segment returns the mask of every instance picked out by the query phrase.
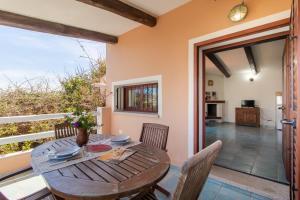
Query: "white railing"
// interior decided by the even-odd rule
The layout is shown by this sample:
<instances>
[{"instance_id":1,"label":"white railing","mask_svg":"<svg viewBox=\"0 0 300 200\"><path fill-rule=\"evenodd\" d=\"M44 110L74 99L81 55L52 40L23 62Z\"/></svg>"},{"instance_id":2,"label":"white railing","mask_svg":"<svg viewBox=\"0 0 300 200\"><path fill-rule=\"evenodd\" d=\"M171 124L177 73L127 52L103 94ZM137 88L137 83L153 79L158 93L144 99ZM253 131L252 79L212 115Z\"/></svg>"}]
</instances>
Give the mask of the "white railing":
<instances>
[{"instance_id":1,"label":"white railing","mask_svg":"<svg viewBox=\"0 0 300 200\"><path fill-rule=\"evenodd\" d=\"M18 116L0 117L0 124L14 123L27 122L40 121L45 120L60 119L64 118L65 114L66 115L71 113L57 113L55 114L48 114L32 115Z\"/></svg>"},{"instance_id":2,"label":"white railing","mask_svg":"<svg viewBox=\"0 0 300 200\"><path fill-rule=\"evenodd\" d=\"M27 134L12 136L0 138L0 145L10 144L15 143L27 141L33 141L35 140L48 138L56 136L54 131L46 131L44 132L43 132Z\"/></svg>"},{"instance_id":3,"label":"white railing","mask_svg":"<svg viewBox=\"0 0 300 200\"><path fill-rule=\"evenodd\" d=\"M23 122L29 122L47 120L62 119L67 115L72 114L70 113L56 113L54 114L50 114L32 115L18 116L4 117L0 117L0 124L18 123ZM14 136L11 136L0 138L0 145L10 144L15 143L27 141L32 141L40 139L50 138L55 136L55 134L54 130L50 130L52 131L47 131L35 133L27 134L18 134ZM97 108L97 111L93 113L97 118L97 125L101 124L101 123L98 118L99 115L101 115L101 110Z\"/></svg>"}]
</instances>

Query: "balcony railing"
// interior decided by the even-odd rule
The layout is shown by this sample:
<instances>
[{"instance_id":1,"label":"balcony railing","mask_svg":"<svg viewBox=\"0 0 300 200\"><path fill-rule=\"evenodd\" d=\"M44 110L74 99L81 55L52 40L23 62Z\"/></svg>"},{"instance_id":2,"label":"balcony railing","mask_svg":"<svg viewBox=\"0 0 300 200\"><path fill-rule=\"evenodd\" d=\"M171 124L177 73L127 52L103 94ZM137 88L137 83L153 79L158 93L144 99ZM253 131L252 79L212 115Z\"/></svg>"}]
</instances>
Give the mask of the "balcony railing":
<instances>
[{"instance_id":1,"label":"balcony railing","mask_svg":"<svg viewBox=\"0 0 300 200\"><path fill-rule=\"evenodd\" d=\"M30 122L47 120L62 119L67 115L71 113L57 113L55 114L46 114L34 115L18 116L4 117L0 117L0 124L18 123L23 122ZM53 137L55 136L55 134L54 130L50 130L52 131L45 131L36 133L26 134L19 134L15 136L11 136L0 138L0 145L2 145L14 143L27 141L31 141ZM93 114L97 117L97 127L102 124L99 119L99 115L101 115L101 113L100 109L96 109L98 110Z\"/></svg>"},{"instance_id":2,"label":"balcony railing","mask_svg":"<svg viewBox=\"0 0 300 200\"><path fill-rule=\"evenodd\" d=\"M8 173L27 166L30 165L30 150L17 153L19 152L4 155L0 155L0 166L2 166L0 170L0 178L3 173ZM53 114L29 115L24 116L20 116L0 117L0 124L18 123L25 122L31 122L47 120L52 120L63 119L66 115L71 113L57 113ZM51 131L46 131L34 133L26 134L19 134L12 136L4 137L0 138L0 145L3 145L28 141L32 141L54 137L56 136L54 130L49 130ZM104 108L98 108L93 114L95 115L97 123L97 133L101 133L103 117L102 114Z\"/></svg>"}]
</instances>

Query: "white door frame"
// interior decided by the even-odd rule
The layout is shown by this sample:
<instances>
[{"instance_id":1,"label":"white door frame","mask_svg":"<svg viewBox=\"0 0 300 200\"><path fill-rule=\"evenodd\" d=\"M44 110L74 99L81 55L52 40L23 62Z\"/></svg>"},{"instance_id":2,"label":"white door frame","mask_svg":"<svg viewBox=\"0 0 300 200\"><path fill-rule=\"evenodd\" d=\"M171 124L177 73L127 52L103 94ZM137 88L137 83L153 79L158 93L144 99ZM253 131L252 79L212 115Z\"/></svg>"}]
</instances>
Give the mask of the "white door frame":
<instances>
[{"instance_id":1,"label":"white door frame","mask_svg":"<svg viewBox=\"0 0 300 200\"><path fill-rule=\"evenodd\" d=\"M194 72L194 45L197 43L202 42L216 38L256 27L277 21L289 18L290 16L290 9L285 11L268 16L251 21L228 28L202 36L190 39L188 42L188 105L188 157L191 157L194 153L194 112L196 108L194 106ZM290 28L288 27L283 27L274 29L251 35L229 40L215 44L203 47L204 48L199 49L199 74L199 97L202 97L202 81L203 77L201 72L202 66L202 55L202 51L211 48L221 46L238 42L276 33L286 31ZM201 133L203 128L202 120L202 106L199 106L199 143L200 147L198 148L201 149L203 144L202 137ZM199 105L202 105L202 98L199 98Z\"/></svg>"}]
</instances>

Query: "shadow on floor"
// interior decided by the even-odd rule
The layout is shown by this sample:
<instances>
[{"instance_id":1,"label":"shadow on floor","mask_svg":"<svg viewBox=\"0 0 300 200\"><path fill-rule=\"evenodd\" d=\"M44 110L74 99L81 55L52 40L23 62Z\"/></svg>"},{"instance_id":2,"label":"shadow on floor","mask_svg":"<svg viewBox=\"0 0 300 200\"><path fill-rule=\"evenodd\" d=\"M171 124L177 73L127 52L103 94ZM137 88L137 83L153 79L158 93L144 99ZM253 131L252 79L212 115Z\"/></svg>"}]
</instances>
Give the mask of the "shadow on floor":
<instances>
[{"instance_id":1,"label":"shadow on floor","mask_svg":"<svg viewBox=\"0 0 300 200\"><path fill-rule=\"evenodd\" d=\"M238 126L233 123L208 123L206 126L206 144L208 145L217 140L221 140L223 143L223 147L216 161L216 164L222 166L232 169L269 179L283 183L288 183L285 174L282 156L282 132L271 128Z\"/></svg>"}]
</instances>

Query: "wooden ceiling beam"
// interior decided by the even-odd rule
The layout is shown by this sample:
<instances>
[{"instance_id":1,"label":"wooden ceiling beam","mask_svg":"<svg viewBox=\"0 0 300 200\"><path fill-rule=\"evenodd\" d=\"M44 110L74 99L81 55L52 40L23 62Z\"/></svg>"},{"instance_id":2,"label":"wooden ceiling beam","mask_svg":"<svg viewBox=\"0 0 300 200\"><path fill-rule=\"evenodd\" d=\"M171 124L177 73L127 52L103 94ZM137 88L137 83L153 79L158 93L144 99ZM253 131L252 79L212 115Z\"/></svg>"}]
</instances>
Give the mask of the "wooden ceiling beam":
<instances>
[{"instance_id":1,"label":"wooden ceiling beam","mask_svg":"<svg viewBox=\"0 0 300 200\"><path fill-rule=\"evenodd\" d=\"M102 33L95 31L88 30L59 23L53 22L48 21L36 18L26 16L0 10L0 25L10 26L13 27L25 29L35 31L54 34L59 35L65 36L85 39L108 43L118 43L118 37Z\"/></svg>"},{"instance_id":2,"label":"wooden ceiling beam","mask_svg":"<svg viewBox=\"0 0 300 200\"><path fill-rule=\"evenodd\" d=\"M250 68L254 70L256 74L258 73L258 69L256 64L255 59L253 55L252 48L251 50L251 46L248 46L244 47L244 50L246 54L250 67Z\"/></svg>"},{"instance_id":3,"label":"wooden ceiling beam","mask_svg":"<svg viewBox=\"0 0 300 200\"><path fill-rule=\"evenodd\" d=\"M157 21L156 17L150 15L141 10L138 9L123 2L119 0L77 0L77 1L88 4L89 5L100 8L105 10L116 14L131 20L133 20L142 24L152 27L156 25Z\"/></svg>"},{"instance_id":4,"label":"wooden ceiling beam","mask_svg":"<svg viewBox=\"0 0 300 200\"><path fill-rule=\"evenodd\" d=\"M231 75L231 74L228 69L228 67L219 60L215 55L216 54L210 53L208 54L206 54L206 55L217 68L223 73L225 77L229 78Z\"/></svg>"}]
</instances>

